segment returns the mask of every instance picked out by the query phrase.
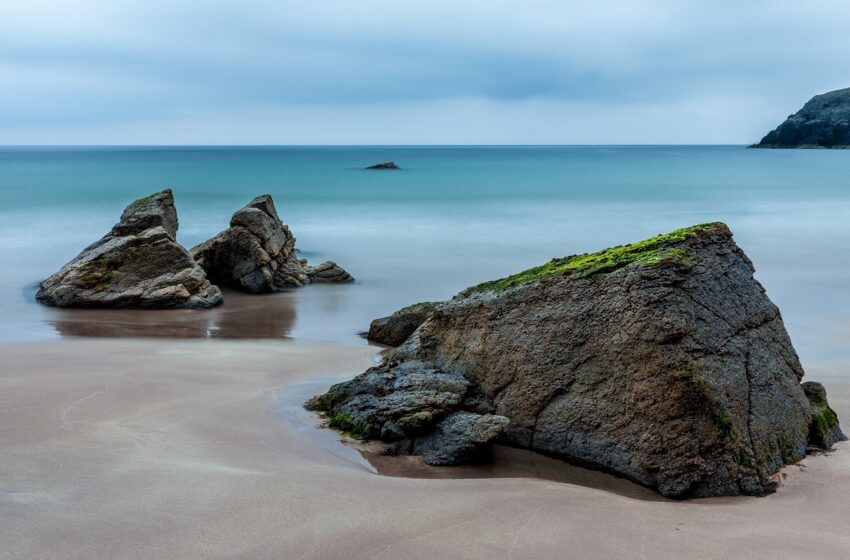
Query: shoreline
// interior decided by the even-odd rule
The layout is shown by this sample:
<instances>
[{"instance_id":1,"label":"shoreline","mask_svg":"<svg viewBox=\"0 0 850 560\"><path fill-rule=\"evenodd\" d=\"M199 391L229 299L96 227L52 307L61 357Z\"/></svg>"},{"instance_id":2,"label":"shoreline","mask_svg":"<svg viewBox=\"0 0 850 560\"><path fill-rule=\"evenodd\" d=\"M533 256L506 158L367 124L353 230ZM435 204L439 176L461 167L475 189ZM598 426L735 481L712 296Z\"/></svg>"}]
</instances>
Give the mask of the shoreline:
<instances>
[{"instance_id":1,"label":"shoreline","mask_svg":"<svg viewBox=\"0 0 850 560\"><path fill-rule=\"evenodd\" d=\"M843 523L850 511L844 495L850 488L850 447L844 442L829 456L810 456L799 466L787 467L787 478L777 493L763 498L743 497L650 501L598 488L537 478L414 478L377 475L362 462L346 460L299 434L299 425L280 419L280 392L322 378L359 373L375 361L374 347L293 341L78 339L0 345L0 385L3 389L0 429L0 538L8 558L205 558L214 557L413 558L455 557L461 550L467 558L560 557L567 546L581 558L681 558L698 549L705 558L755 558L840 557L850 554L850 540ZM850 401L850 381L835 377L829 394L844 422ZM340 448L335 431L319 430Z\"/></svg>"}]
</instances>

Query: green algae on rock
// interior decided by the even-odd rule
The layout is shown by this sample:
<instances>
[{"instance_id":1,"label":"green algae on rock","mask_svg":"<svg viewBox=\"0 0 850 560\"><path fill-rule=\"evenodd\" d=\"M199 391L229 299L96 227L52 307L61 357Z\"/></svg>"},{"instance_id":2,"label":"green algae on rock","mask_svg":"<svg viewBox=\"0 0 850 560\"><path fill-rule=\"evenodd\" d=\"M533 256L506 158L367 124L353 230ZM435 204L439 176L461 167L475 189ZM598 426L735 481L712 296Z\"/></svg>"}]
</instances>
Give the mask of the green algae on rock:
<instances>
[{"instance_id":1,"label":"green algae on rock","mask_svg":"<svg viewBox=\"0 0 850 560\"><path fill-rule=\"evenodd\" d=\"M826 391L822 384L815 382L804 382L802 386L811 405L812 411L812 421L810 429L810 439L812 444L825 449L830 449L835 442L848 440L840 428L837 415L827 402Z\"/></svg>"},{"instance_id":2,"label":"green algae on rock","mask_svg":"<svg viewBox=\"0 0 850 560\"><path fill-rule=\"evenodd\" d=\"M547 263L501 279L486 282L466 289L460 295L465 296L484 291L500 291L522 284L541 280L549 276L570 274L579 277L588 277L597 274L608 273L635 264L651 265L667 261L676 261L688 264L688 254L677 245L681 242L713 228L724 226L718 223L706 223L681 229L634 243L605 249L601 251L553 259Z\"/></svg>"}]
</instances>

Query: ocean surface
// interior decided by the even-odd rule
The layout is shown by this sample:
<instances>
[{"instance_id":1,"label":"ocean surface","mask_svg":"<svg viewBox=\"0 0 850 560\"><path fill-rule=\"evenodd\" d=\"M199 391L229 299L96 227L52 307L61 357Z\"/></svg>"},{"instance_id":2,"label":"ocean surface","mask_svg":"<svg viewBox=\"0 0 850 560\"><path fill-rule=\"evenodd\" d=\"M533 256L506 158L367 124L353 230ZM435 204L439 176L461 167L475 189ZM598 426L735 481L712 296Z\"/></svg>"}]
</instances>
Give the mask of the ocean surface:
<instances>
[{"instance_id":1,"label":"ocean surface","mask_svg":"<svg viewBox=\"0 0 850 560\"><path fill-rule=\"evenodd\" d=\"M467 286L513 273L557 257L635 241L680 227L713 220L725 221L756 266L757 276L781 310L803 364L850 371L850 152L821 150L748 150L741 146L592 146L574 147L3 147L0 155L0 342L83 336L173 336L293 338L364 343L358 335L372 319L417 301L446 299ZM357 278L352 285L314 286L264 297L227 293L224 307L214 311L125 312L51 309L34 303L35 285L109 230L128 202L166 187L173 188L180 222L178 240L189 248L227 227L230 215L257 194L272 193L281 216L297 237L297 245L312 263L333 259ZM402 171L365 171L365 165L393 160Z\"/></svg>"}]
</instances>

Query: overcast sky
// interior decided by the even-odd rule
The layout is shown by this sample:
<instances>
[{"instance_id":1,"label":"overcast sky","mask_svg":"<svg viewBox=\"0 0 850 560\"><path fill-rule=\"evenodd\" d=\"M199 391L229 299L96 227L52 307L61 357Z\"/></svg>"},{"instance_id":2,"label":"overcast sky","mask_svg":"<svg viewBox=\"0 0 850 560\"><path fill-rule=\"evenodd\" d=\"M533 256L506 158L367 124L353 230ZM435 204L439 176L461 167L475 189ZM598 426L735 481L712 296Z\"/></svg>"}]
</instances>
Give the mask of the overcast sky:
<instances>
[{"instance_id":1,"label":"overcast sky","mask_svg":"<svg viewBox=\"0 0 850 560\"><path fill-rule=\"evenodd\" d=\"M259 0L233 1L3 0L0 34L0 144L455 144L751 143L817 93L850 86L850 4L846 1L617 1L481 1Z\"/></svg>"}]
</instances>

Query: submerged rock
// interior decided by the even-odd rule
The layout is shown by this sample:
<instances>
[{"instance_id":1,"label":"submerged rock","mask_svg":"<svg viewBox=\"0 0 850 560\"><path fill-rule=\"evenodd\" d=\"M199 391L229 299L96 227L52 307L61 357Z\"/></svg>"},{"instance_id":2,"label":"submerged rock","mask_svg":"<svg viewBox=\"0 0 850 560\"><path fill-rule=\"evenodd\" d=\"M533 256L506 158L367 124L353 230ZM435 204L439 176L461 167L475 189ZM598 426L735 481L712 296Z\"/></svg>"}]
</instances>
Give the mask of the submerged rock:
<instances>
[{"instance_id":1,"label":"submerged rock","mask_svg":"<svg viewBox=\"0 0 850 560\"><path fill-rule=\"evenodd\" d=\"M333 418L340 414L356 423L362 435L395 443L390 450L434 455L435 449L456 426L444 424L457 412L505 417L504 442L624 476L672 497L760 494L772 490L778 469L804 457L813 423L812 408L800 383L803 371L778 311L753 276L753 267L724 224L714 223L687 228L630 245L556 260L513 276L475 286L434 309L423 324L381 366L333 388L313 403ZM430 383L452 379L452 390L425 392ZM825 446L829 437L811 444Z\"/></svg>"},{"instance_id":2,"label":"submerged rock","mask_svg":"<svg viewBox=\"0 0 850 560\"><path fill-rule=\"evenodd\" d=\"M393 162L385 162L366 167L367 170L396 170L401 168Z\"/></svg>"},{"instance_id":3,"label":"submerged rock","mask_svg":"<svg viewBox=\"0 0 850 560\"><path fill-rule=\"evenodd\" d=\"M850 87L815 96L796 113L790 116L780 125L768 134L757 144L749 147L756 148L850 148Z\"/></svg>"},{"instance_id":4,"label":"submerged rock","mask_svg":"<svg viewBox=\"0 0 850 560\"><path fill-rule=\"evenodd\" d=\"M295 239L288 227L280 219L270 195L260 195L232 215L229 228L209 240L191 249L191 254L214 282L251 293L272 292L305 285L314 282L351 282L355 280L333 262L327 262L314 268L307 266L306 261L298 258L295 246Z\"/></svg>"},{"instance_id":5,"label":"submerged rock","mask_svg":"<svg viewBox=\"0 0 850 560\"><path fill-rule=\"evenodd\" d=\"M367 338L372 341L391 346L399 346L422 324L440 302L422 302L401 309L386 317L379 318L372 321L367 334Z\"/></svg>"},{"instance_id":6,"label":"submerged rock","mask_svg":"<svg viewBox=\"0 0 850 560\"><path fill-rule=\"evenodd\" d=\"M178 222L171 189L135 201L125 209L119 221L105 237L88 247L56 273L41 283L35 299L50 306L71 307L170 308L209 308L222 302L221 291L209 282L203 270L195 262L189 252L176 242Z\"/></svg>"}]
</instances>

